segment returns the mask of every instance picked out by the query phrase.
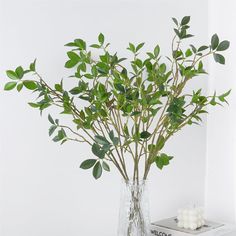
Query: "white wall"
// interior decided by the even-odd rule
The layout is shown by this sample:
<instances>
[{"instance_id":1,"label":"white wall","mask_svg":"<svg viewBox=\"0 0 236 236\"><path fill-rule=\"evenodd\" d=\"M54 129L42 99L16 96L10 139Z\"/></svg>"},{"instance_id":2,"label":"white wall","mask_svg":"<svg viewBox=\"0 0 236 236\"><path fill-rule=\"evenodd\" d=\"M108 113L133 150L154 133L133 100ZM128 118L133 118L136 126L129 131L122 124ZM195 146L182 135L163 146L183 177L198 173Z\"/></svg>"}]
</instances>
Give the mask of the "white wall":
<instances>
[{"instance_id":1,"label":"white wall","mask_svg":"<svg viewBox=\"0 0 236 236\"><path fill-rule=\"evenodd\" d=\"M207 167L206 190L206 197L207 215L211 218L217 220L223 220L233 222L235 222L236 198L235 191L236 187L235 174L236 165L235 160L236 148L235 144L236 140L236 108L235 110L236 104L236 69L235 64L236 58L235 54L236 48L236 29L233 25L236 20L235 12L236 4L233 0L222 1L218 0L211 0L209 3L209 20L210 26L209 35L213 35L217 31L221 40L226 39L231 40L231 46L227 53L225 53L226 61L226 66L220 66L216 64L211 59L210 66L209 92L213 94L215 90L220 93L228 90L232 87L232 93L229 98L230 107L229 105L222 109L209 108L210 114L208 117L207 126Z\"/></svg>"},{"instance_id":2,"label":"white wall","mask_svg":"<svg viewBox=\"0 0 236 236\"><path fill-rule=\"evenodd\" d=\"M105 236L115 235L117 226L119 199L120 178L114 170L96 182L89 173L79 169L79 165L82 160L91 156L89 148L83 145L71 143L60 146L50 141L47 132L49 125L46 118L46 114L41 118L36 110L32 110L26 103L32 99L31 93L18 94L17 92L9 93L1 91L0 96L1 113L0 118L0 167L1 172L0 205L1 213L0 218L1 236L63 236L68 235L73 236L82 235L91 236L95 234ZM125 0L121 1L84 1L66 0L62 1L34 0L0 0L0 54L1 90L6 81L3 71L20 65L27 66L36 56L38 60L38 69L50 84L59 81L67 72L62 68L66 59L64 44L74 38L81 37L90 42L95 42L98 32L103 32L118 52L123 53L129 42L147 42L147 48L151 49L158 42L162 47L164 52L170 52L170 41L173 34L171 16L181 17L185 15L192 15L192 32L197 35L196 43L200 45L207 42L207 7L202 7L205 1L173 0L143 1ZM167 152L176 156L170 166L161 172L153 168L150 178L150 199L152 220L174 215L178 207L194 202L198 204L204 204L205 153L206 149L206 130L204 126L188 128L171 140L167 147ZM191 86L195 88L202 87L206 90L207 84L207 79L200 79Z\"/></svg>"}]
</instances>

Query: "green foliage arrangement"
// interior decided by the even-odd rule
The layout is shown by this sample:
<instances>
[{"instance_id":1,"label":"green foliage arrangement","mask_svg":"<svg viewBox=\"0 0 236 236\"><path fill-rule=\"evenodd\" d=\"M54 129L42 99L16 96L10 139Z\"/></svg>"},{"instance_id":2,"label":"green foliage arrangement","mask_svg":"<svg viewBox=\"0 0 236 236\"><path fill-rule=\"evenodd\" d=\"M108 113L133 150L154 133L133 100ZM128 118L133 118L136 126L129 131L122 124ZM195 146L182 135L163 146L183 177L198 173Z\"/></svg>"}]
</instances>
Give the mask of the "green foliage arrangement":
<instances>
[{"instance_id":1,"label":"green foliage arrangement","mask_svg":"<svg viewBox=\"0 0 236 236\"><path fill-rule=\"evenodd\" d=\"M49 131L51 137L54 133L53 141L64 143L70 140L90 145L94 157L83 161L81 165L82 169L92 169L93 176L97 179L102 175L103 170L110 171L110 164L114 165L125 180L135 180L146 179L153 163L160 169L168 165L173 156L161 152L164 146L170 137L187 125L197 124L201 123L201 115L207 113L206 108L209 104L213 106L227 103L226 99L230 91L220 95L214 94L210 96L204 95L201 89L188 93L184 90L187 84L197 77L205 74L203 59L212 54L216 63L225 64L225 57L219 53L229 48L229 41L220 41L216 33L212 36L210 45L205 45L198 47L191 45L183 50L181 43L194 35L188 33L190 17L186 15L180 22L174 18L174 35L171 45L171 55L164 58L160 56L160 48L158 44L152 52L147 52L145 59L139 54L145 43L136 44L129 43L128 49L132 55L132 59L128 62L126 58L119 58L117 53L111 54L108 50L110 44L105 42L104 34L99 34L97 43L89 46L94 49L88 49L86 42L81 39L77 39L65 45L71 48L67 53L68 57L65 67L69 69L74 68L71 78L75 81L75 86L69 90L65 89L63 80L51 87L36 70L36 61L30 64L29 69L24 69L20 66L13 70L9 70L5 73L11 81L5 84L5 90L12 90L16 88L19 93L23 88L33 91L37 96L36 102L30 102L29 105L42 111L49 107L54 106L58 107L62 114L70 115L72 121L70 126L61 124L59 119L54 119L48 114L48 119L51 124ZM132 174L128 172L127 163L129 159L133 160ZM99 59L95 60L92 53L97 49L100 53ZM32 75L32 79L24 78L28 74Z\"/></svg>"}]
</instances>

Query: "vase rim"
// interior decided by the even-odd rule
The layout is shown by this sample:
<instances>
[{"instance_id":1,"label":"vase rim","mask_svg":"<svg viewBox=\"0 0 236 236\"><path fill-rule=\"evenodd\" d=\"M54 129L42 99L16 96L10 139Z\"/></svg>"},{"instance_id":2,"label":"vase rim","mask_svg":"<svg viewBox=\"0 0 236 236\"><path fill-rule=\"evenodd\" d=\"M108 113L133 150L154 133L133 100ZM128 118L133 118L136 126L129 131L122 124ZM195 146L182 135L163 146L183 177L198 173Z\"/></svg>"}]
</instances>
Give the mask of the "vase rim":
<instances>
[{"instance_id":1,"label":"vase rim","mask_svg":"<svg viewBox=\"0 0 236 236\"><path fill-rule=\"evenodd\" d=\"M143 185L147 183L149 181L146 179L142 179L138 180L138 182L135 180L136 181L132 180L126 180L122 179L122 182L129 185Z\"/></svg>"}]
</instances>

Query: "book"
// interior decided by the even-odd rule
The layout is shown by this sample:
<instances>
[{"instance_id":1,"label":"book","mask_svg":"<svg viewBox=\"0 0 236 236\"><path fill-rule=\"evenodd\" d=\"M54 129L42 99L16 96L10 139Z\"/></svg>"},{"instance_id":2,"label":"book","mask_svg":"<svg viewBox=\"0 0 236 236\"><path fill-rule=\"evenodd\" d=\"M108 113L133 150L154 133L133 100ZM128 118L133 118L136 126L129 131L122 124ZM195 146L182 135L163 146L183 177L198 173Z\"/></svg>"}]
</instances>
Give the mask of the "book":
<instances>
[{"instance_id":1,"label":"book","mask_svg":"<svg viewBox=\"0 0 236 236\"><path fill-rule=\"evenodd\" d=\"M178 222L177 217L174 217L170 218L158 221L151 224L151 235L154 236L192 236L190 235L197 236L216 236L214 235L221 236L227 236L227 235L231 236L230 233L235 232L234 235L236 235L236 229L235 225L233 225L221 223L214 222L206 220L204 226L195 230L192 230L180 228L177 225Z\"/></svg>"}]
</instances>

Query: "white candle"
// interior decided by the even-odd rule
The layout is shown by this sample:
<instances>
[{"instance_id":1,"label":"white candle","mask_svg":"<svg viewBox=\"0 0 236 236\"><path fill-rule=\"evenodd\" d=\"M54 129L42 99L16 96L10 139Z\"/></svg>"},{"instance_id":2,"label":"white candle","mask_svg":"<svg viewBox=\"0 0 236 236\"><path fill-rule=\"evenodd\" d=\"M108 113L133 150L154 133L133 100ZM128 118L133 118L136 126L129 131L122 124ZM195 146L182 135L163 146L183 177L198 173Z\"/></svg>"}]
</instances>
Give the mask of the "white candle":
<instances>
[{"instance_id":1,"label":"white candle","mask_svg":"<svg viewBox=\"0 0 236 236\"><path fill-rule=\"evenodd\" d=\"M189 207L187 208L178 210L178 214L177 216L178 222L177 226L180 228L195 230L198 228L202 227L205 223L204 218L204 213L203 208L198 207Z\"/></svg>"}]
</instances>

